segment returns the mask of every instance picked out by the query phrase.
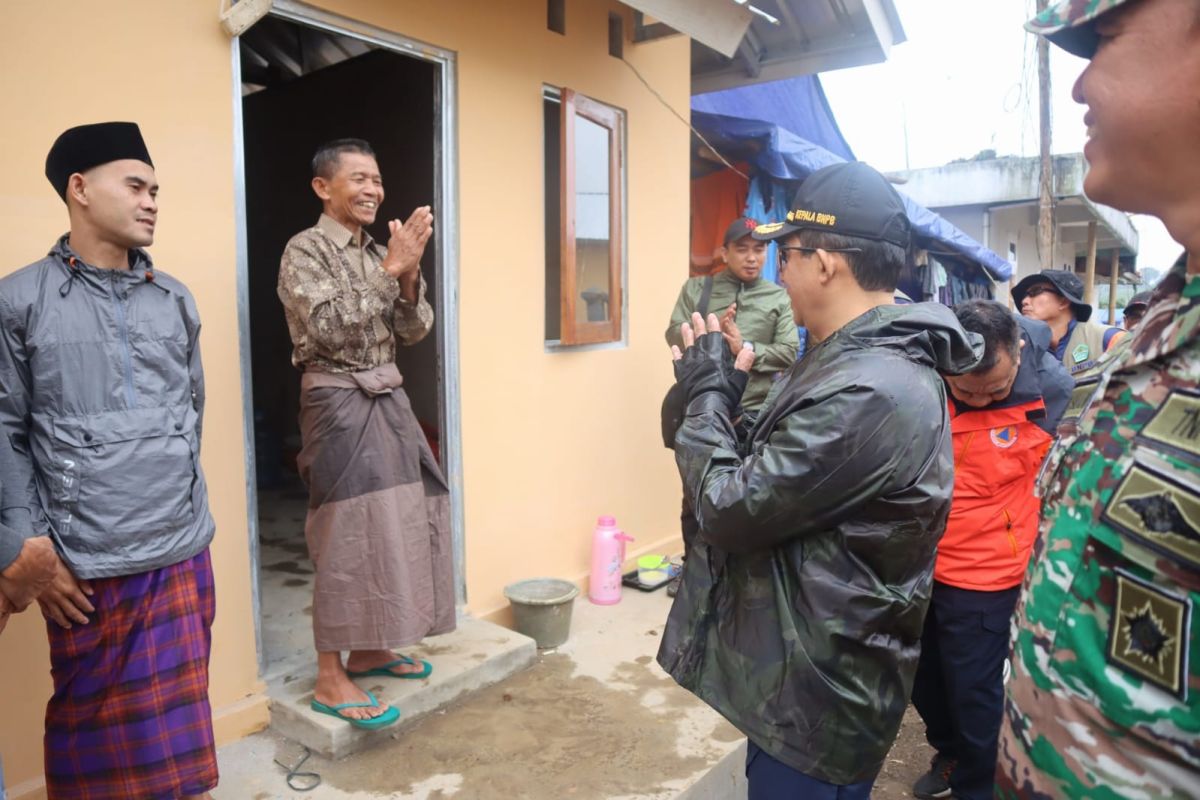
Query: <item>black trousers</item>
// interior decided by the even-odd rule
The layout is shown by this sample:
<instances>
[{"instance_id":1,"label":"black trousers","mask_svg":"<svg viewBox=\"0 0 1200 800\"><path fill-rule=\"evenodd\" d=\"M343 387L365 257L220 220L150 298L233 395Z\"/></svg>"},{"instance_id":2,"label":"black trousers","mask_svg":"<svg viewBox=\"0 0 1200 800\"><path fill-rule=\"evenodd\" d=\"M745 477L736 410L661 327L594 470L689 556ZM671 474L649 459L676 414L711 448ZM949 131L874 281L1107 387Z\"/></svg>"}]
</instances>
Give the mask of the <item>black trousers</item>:
<instances>
[{"instance_id":1,"label":"black trousers","mask_svg":"<svg viewBox=\"0 0 1200 800\"><path fill-rule=\"evenodd\" d=\"M1003 710L1003 674L1009 646L1010 622L1021 587L997 591L973 591L935 582L922 636L922 648L911 701L925 723L928 742L941 756L958 760L949 780L955 798L987 800L992 798L999 732Z\"/></svg>"}]
</instances>

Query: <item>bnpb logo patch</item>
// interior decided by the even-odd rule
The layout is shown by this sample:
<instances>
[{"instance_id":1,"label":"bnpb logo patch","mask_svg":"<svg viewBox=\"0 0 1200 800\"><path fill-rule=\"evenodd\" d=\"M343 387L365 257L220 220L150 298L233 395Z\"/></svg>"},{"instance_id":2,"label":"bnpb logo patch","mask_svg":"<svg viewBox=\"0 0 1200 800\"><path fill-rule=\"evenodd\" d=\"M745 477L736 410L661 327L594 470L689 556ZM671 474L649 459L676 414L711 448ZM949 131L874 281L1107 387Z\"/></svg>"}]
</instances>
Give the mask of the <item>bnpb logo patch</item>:
<instances>
[{"instance_id":1,"label":"bnpb logo patch","mask_svg":"<svg viewBox=\"0 0 1200 800\"><path fill-rule=\"evenodd\" d=\"M1017 440L1017 428L1014 426L1004 426L1006 427L995 428L990 431L990 438L994 446L999 448L1006 449L1012 446Z\"/></svg>"}]
</instances>

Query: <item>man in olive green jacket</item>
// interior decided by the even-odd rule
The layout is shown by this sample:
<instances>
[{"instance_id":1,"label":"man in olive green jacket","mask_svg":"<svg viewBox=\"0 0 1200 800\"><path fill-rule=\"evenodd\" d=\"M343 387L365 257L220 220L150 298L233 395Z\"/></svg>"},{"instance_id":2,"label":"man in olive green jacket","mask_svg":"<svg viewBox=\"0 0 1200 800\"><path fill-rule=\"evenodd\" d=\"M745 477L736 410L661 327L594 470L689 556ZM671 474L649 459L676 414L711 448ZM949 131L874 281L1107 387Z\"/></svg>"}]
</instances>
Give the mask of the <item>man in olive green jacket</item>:
<instances>
[{"instance_id":1,"label":"man in olive green jacket","mask_svg":"<svg viewBox=\"0 0 1200 800\"><path fill-rule=\"evenodd\" d=\"M720 318L722 334L734 356L747 347L756 354L740 407L749 421L761 408L776 376L795 362L799 347L798 333L787 293L779 286L761 277L768 244L751 238L758 222L748 217L741 217L730 224L725 233L724 244L719 253L728 268L715 275L691 278L682 286L665 335L668 345L682 348L681 325L690 320L693 313L716 314ZM697 522L685 496L682 503L681 526L685 557L697 534ZM668 588L668 594L674 597L679 585L678 576Z\"/></svg>"},{"instance_id":2,"label":"man in olive green jacket","mask_svg":"<svg viewBox=\"0 0 1200 800\"><path fill-rule=\"evenodd\" d=\"M723 335L734 356L748 344L755 353L755 359L741 404L744 411L754 416L761 407L776 375L788 368L795 362L799 346L798 336L787 294L782 288L761 276L768 243L754 240L751 235L758 223L743 216L731 223L726 232L720 253L727 268L716 275L691 278L683 285L671 316L665 337L668 344L683 347L679 329L697 310L704 316L713 312L720 318ZM704 309L700 307L702 299L707 299Z\"/></svg>"}]
</instances>

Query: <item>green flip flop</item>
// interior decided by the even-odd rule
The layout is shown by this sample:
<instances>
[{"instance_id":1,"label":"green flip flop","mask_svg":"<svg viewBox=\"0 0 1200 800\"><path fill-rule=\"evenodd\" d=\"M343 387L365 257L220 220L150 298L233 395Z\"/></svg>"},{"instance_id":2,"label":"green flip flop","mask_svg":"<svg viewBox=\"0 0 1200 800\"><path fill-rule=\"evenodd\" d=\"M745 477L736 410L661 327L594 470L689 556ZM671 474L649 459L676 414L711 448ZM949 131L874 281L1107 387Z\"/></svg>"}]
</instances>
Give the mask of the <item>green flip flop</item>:
<instances>
[{"instance_id":1,"label":"green flip flop","mask_svg":"<svg viewBox=\"0 0 1200 800\"><path fill-rule=\"evenodd\" d=\"M353 678L372 677L378 676L405 679L422 679L428 677L432 672L433 666L427 661L421 660L423 667L420 672L396 673L391 668L402 665L415 665L416 661L406 656L401 656L396 660L372 669L363 671L347 671L348 675Z\"/></svg>"},{"instance_id":2,"label":"green flip flop","mask_svg":"<svg viewBox=\"0 0 1200 800\"><path fill-rule=\"evenodd\" d=\"M330 706L313 699L310 705L314 711L336 717L355 727L371 730L382 728L395 723L401 715L398 709L392 706L380 715L367 719L358 719L347 716L341 713L342 710L350 708L378 708L380 704L376 698L370 691L365 691L370 702L353 702L334 705Z\"/></svg>"}]
</instances>

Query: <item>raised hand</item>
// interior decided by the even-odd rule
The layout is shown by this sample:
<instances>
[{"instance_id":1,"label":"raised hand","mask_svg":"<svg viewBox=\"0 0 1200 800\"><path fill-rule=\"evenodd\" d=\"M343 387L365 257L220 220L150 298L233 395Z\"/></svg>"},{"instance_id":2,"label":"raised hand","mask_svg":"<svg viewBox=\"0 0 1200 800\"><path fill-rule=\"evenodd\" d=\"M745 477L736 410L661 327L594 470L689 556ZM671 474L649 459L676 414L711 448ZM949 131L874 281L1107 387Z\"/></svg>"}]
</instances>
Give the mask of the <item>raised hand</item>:
<instances>
[{"instance_id":1,"label":"raised hand","mask_svg":"<svg viewBox=\"0 0 1200 800\"><path fill-rule=\"evenodd\" d=\"M736 304L731 304L722 316L720 321L722 334L729 346L732 354L736 357L743 350L744 342L739 329L736 323L736 313L737 309Z\"/></svg>"},{"instance_id":2,"label":"raised hand","mask_svg":"<svg viewBox=\"0 0 1200 800\"><path fill-rule=\"evenodd\" d=\"M715 314L710 313L705 321L698 312L693 312L691 324L686 322L681 325L680 332L684 346L683 351L676 345L671 346L673 360L680 361L683 357L684 351L695 344L698 330L700 336L709 333L721 333L728 340L722 329L722 322ZM734 351L734 368L743 372L748 372L753 364L755 357L754 351L740 345L738 350ZM728 310L725 316L729 316Z\"/></svg>"},{"instance_id":3,"label":"raised hand","mask_svg":"<svg viewBox=\"0 0 1200 800\"><path fill-rule=\"evenodd\" d=\"M419 272L419 263L433 231L433 216L430 206L421 206L414 210L407 221L402 222L398 219L387 221L390 234L387 246L387 253L382 264L383 269L393 278L415 280Z\"/></svg>"}]
</instances>

